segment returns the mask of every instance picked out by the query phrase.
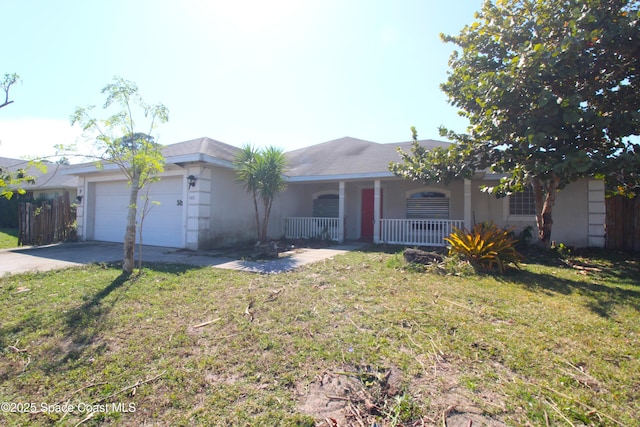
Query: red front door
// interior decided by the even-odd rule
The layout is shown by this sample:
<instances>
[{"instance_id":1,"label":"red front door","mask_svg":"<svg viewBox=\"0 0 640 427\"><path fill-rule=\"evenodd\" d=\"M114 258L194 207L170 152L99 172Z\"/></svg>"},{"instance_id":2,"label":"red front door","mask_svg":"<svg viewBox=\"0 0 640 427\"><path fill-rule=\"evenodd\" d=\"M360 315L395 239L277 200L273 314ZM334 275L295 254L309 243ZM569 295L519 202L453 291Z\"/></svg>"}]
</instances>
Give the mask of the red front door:
<instances>
[{"instance_id":1,"label":"red front door","mask_svg":"<svg viewBox=\"0 0 640 427\"><path fill-rule=\"evenodd\" d=\"M370 188L368 189L363 189L362 192L361 217L361 239L370 241L373 240L374 230L374 189ZM382 189L380 189L380 215L382 218Z\"/></svg>"}]
</instances>

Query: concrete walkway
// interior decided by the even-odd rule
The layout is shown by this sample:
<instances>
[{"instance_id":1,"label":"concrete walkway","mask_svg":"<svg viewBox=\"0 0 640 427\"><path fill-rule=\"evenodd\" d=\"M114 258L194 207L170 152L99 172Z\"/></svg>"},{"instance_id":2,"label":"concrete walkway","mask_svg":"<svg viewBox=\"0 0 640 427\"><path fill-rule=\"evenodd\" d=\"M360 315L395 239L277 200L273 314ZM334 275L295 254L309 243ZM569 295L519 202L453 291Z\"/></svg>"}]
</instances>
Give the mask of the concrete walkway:
<instances>
[{"instance_id":1,"label":"concrete walkway","mask_svg":"<svg viewBox=\"0 0 640 427\"><path fill-rule=\"evenodd\" d=\"M319 249L301 249L287 253L279 259L259 261L253 261L241 260L225 257L218 252L194 251L172 248L149 246L142 246L143 262L151 262L184 264L198 266L210 266L218 268L260 273L279 273L292 270L307 264L331 258L349 251L359 249L367 245L359 242L355 242ZM80 242L76 243L65 243L36 247L28 247L0 250L0 275L21 273L32 271L45 271L94 263L122 261L122 243L96 242Z\"/></svg>"}]
</instances>

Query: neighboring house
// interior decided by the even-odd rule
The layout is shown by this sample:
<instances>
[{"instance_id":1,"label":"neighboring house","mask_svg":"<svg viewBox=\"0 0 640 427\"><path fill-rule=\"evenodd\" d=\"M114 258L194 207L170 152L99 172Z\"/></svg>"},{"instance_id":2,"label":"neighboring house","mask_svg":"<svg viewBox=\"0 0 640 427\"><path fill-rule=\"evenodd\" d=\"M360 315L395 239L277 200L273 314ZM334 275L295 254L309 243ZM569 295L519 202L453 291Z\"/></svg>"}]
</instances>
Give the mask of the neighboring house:
<instances>
[{"instance_id":1,"label":"neighboring house","mask_svg":"<svg viewBox=\"0 0 640 427\"><path fill-rule=\"evenodd\" d=\"M347 137L288 152L289 165L286 174L288 189L277 197L272 208L269 230L270 238L327 238L339 241L347 239L410 245L441 245L453 226L469 228L475 223L491 220L501 226L514 226L518 230L531 225L535 236L533 200L529 191L500 199L480 191L479 186L500 178L493 173L478 173L471 179L457 181L449 185L427 185L398 178L388 171L388 163L400 161L397 146L409 152L412 142L382 144ZM148 193L149 209L144 221L143 244L195 249L206 249L256 240L256 229L253 202L236 178L233 161L238 148L207 138L202 138L166 146L163 151L167 164L159 182L149 185ZM121 242L124 236L128 195L127 182L116 166L108 165L98 171L93 164L71 166L66 172L78 175L78 195L83 201L78 207L78 234L81 239ZM593 179L582 179L568 186L559 193L553 213L553 240L577 247L604 246L604 182ZM446 142L426 140L420 142L424 147L447 146Z\"/></svg>"},{"instance_id":2,"label":"neighboring house","mask_svg":"<svg viewBox=\"0 0 640 427\"><path fill-rule=\"evenodd\" d=\"M28 160L0 157L0 167L14 172L20 169L24 169L26 174L35 177L35 184L24 183L20 186L26 191L26 197L37 199L53 199L62 195L65 191L69 192L70 199L73 203L76 197L76 191L78 187L78 177L64 173L64 171L71 166L54 163L45 162L41 163L46 167L46 171L42 171L34 166L30 166Z\"/></svg>"}]
</instances>

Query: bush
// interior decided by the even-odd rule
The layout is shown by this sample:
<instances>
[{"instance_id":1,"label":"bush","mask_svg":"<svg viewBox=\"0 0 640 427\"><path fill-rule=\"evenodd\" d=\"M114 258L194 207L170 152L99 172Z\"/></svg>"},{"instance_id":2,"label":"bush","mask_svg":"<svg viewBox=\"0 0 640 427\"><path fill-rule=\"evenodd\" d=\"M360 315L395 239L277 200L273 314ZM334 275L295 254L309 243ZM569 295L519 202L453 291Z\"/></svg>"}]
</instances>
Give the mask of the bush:
<instances>
[{"instance_id":1,"label":"bush","mask_svg":"<svg viewBox=\"0 0 640 427\"><path fill-rule=\"evenodd\" d=\"M484 272L504 274L507 265L512 264L518 267L518 263L524 259L514 248L518 241L511 234L512 230L505 230L498 227L492 222L475 225L471 231L455 228L453 232L445 239L451 246L449 250L449 255L457 255L469 261L476 269Z\"/></svg>"}]
</instances>

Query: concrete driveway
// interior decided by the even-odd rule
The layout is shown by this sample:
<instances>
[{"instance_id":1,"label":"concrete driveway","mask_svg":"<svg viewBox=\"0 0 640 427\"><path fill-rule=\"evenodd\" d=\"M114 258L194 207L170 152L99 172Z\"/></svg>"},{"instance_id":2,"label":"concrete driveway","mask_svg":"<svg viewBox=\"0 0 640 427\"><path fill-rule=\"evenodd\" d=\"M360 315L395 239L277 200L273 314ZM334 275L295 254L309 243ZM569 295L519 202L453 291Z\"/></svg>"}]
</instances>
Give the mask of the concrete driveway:
<instances>
[{"instance_id":1,"label":"concrete driveway","mask_svg":"<svg viewBox=\"0 0 640 427\"><path fill-rule=\"evenodd\" d=\"M123 256L123 245L119 243L97 242L78 242L76 243L63 243L45 246L8 249L0 250L0 275L21 273L32 271L45 271L93 263L121 261ZM143 262L154 262L184 264L198 266L209 266L226 269L230 269L260 273L277 273L292 270L306 264L319 261L365 246L359 242L320 249L306 249L275 260L255 261L246 261L229 258L222 256L218 253L202 251L195 252L181 249L151 246L142 246ZM136 261L138 248L136 246Z\"/></svg>"}]
</instances>

